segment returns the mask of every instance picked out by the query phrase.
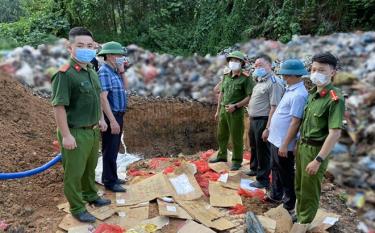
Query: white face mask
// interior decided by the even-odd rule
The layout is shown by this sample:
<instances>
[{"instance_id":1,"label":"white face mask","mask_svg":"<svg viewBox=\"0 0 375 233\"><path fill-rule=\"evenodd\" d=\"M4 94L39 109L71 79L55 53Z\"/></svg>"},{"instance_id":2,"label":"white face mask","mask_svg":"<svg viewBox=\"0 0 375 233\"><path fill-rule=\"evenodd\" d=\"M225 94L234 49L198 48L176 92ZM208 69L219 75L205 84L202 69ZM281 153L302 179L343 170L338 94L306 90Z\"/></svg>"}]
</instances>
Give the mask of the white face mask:
<instances>
[{"instance_id":1,"label":"white face mask","mask_svg":"<svg viewBox=\"0 0 375 233\"><path fill-rule=\"evenodd\" d=\"M329 83L330 79L329 77L323 74L318 72L315 72L310 75L311 82L312 81L315 85L319 86L323 86Z\"/></svg>"},{"instance_id":2,"label":"white face mask","mask_svg":"<svg viewBox=\"0 0 375 233\"><path fill-rule=\"evenodd\" d=\"M240 70L241 66L241 63L237 62L230 61L228 67L229 65L229 67L232 71L236 71Z\"/></svg>"}]
</instances>

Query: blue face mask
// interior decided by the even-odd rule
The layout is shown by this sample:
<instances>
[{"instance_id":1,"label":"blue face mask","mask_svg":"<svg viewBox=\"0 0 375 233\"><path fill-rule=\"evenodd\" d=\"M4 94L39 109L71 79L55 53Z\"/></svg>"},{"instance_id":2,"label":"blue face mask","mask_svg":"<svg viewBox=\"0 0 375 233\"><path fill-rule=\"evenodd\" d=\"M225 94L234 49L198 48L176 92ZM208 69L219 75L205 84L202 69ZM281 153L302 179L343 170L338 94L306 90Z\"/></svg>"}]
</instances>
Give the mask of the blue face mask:
<instances>
[{"instance_id":1,"label":"blue face mask","mask_svg":"<svg viewBox=\"0 0 375 233\"><path fill-rule=\"evenodd\" d=\"M89 63L95 58L96 54L96 50L83 48L77 48L75 51L75 57L78 61L79 62L85 63Z\"/></svg>"},{"instance_id":2,"label":"blue face mask","mask_svg":"<svg viewBox=\"0 0 375 233\"><path fill-rule=\"evenodd\" d=\"M124 57L117 57L115 60L116 65L120 66L124 64L126 60L126 58Z\"/></svg>"},{"instance_id":3,"label":"blue face mask","mask_svg":"<svg viewBox=\"0 0 375 233\"><path fill-rule=\"evenodd\" d=\"M253 73L253 76L256 77L260 77L260 78L265 76L266 74L267 76L267 71L263 68L256 68Z\"/></svg>"}]
</instances>

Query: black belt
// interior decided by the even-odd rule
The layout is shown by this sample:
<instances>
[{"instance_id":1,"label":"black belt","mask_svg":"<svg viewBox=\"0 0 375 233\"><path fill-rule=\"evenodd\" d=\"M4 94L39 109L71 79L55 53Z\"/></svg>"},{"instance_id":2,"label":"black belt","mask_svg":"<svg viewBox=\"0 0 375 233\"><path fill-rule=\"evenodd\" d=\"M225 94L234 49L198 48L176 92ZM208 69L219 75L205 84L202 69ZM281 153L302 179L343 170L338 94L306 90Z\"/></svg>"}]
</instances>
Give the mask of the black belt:
<instances>
[{"instance_id":1,"label":"black belt","mask_svg":"<svg viewBox=\"0 0 375 233\"><path fill-rule=\"evenodd\" d=\"M303 143L309 145L318 147L323 145L324 143L324 141L313 140L311 139L306 139L302 138L301 141Z\"/></svg>"},{"instance_id":2,"label":"black belt","mask_svg":"<svg viewBox=\"0 0 375 233\"><path fill-rule=\"evenodd\" d=\"M268 120L268 116L259 116L255 117L250 117L252 121L253 120Z\"/></svg>"}]
</instances>

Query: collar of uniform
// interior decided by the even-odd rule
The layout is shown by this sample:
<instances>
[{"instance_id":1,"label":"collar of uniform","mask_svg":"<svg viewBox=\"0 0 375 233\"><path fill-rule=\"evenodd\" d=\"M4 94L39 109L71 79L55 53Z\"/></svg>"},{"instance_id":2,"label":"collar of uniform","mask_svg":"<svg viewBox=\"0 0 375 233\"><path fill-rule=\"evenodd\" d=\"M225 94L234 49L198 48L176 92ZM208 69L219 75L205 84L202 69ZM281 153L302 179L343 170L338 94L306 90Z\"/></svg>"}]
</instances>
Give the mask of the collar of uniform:
<instances>
[{"instance_id":1,"label":"collar of uniform","mask_svg":"<svg viewBox=\"0 0 375 233\"><path fill-rule=\"evenodd\" d=\"M234 71L230 71L229 76L231 78L233 78L240 77L243 71L241 68L241 72L240 72L237 74L233 76L232 77L232 72Z\"/></svg>"},{"instance_id":2,"label":"collar of uniform","mask_svg":"<svg viewBox=\"0 0 375 233\"><path fill-rule=\"evenodd\" d=\"M304 85L304 82L302 81L299 82L294 84L290 86L286 87L286 91L292 91L301 86Z\"/></svg>"},{"instance_id":3,"label":"collar of uniform","mask_svg":"<svg viewBox=\"0 0 375 233\"><path fill-rule=\"evenodd\" d=\"M272 73L268 73L268 74L262 77L256 77L253 79L257 82L266 82L272 75Z\"/></svg>"},{"instance_id":4,"label":"collar of uniform","mask_svg":"<svg viewBox=\"0 0 375 233\"><path fill-rule=\"evenodd\" d=\"M313 93L315 97L325 97L329 92L329 91L333 89L333 87L332 83L330 83L324 87L320 92L317 91L317 87L314 87L313 90L312 88L310 92L312 95Z\"/></svg>"},{"instance_id":5,"label":"collar of uniform","mask_svg":"<svg viewBox=\"0 0 375 233\"><path fill-rule=\"evenodd\" d=\"M87 71L88 68L92 68L92 65L91 64L87 64L87 67L85 68L79 65L77 61L72 57L71 57L69 62L71 66L72 67L78 72L80 72L82 68L83 69Z\"/></svg>"}]
</instances>

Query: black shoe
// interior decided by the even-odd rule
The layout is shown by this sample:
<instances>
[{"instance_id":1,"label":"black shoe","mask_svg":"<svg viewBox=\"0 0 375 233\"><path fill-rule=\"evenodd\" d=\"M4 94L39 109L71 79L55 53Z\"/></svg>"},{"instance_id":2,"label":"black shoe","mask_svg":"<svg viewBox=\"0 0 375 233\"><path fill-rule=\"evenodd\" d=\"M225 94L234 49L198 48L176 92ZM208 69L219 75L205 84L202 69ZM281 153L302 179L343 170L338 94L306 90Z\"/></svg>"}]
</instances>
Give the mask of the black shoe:
<instances>
[{"instance_id":1,"label":"black shoe","mask_svg":"<svg viewBox=\"0 0 375 233\"><path fill-rule=\"evenodd\" d=\"M236 171L240 169L242 165L240 164L232 164L231 168L229 169L232 171Z\"/></svg>"},{"instance_id":2,"label":"black shoe","mask_svg":"<svg viewBox=\"0 0 375 233\"><path fill-rule=\"evenodd\" d=\"M121 186L122 185L116 184L110 187L106 187L106 189L111 191L114 192L126 192L126 189Z\"/></svg>"},{"instance_id":3,"label":"black shoe","mask_svg":"<svg viewBox=\"0 0 375 233\"><path fill-rule=\"evenodd\" d=\"M269 186L268 184L263 184L257 181L254 181L256 182L250 183L251 188L252 187L253 187L261 189L266 188L266 189L270 187Z\"/></svg>"},{"instance_id":4,"label":"black shoe","mask_svg":"<svg viewBox=\"0 0 375 233\"><path fill-rule=\"evenodd\" d=\"M210 163L226 162L227 162L227 159L217 158L212 158L214 159L210 159L209 162Z\"/></svg>"},{"instance_id":5,"label":"black shoe","mask_svg":"<svg viewBox=\"0 0 375 233\"><path fill-rule=\"evenodd\" d=\"M257 172L253 170L251 170L245 173L245 174L249 176L256 176L257 174Z\"/></svg>"},{"instance_id":6,"label":"black shoe","mask_svg":"<svg viewBox=\"0 0 375 233\"><path fill-rule=\"evenodd\" d=\"M294 209L290 210L288 210L288 212L290 215L292 219L292 222L295 223L297 222L297 217L296 213Z\"/></svg>"},{"instance_id":7,"label":"black shoe","mask_svg":"<svg viewBox=\"0 0 375 233\"><path fill-rule=\"evenodd\" d=\"M264 200L270 203L280 204L282 203L282 199L280 200L274 199L269 191L267 191L265 195L265 199Z\"/></svg>"},{"instance_id":8,"label":"black shoe","mask_svg":"<svg viewBox=\"0 0 375 233\"><path fill-rule=\"evenodd\" d=\"M96 220L96 218L92 215L86 211L76 214L71 215L76 219L81 222L90 223L94 223Z\"/></svg>"},{"instance_id":9,"label":"black shoe","mask_svg":"<svg viewBox=\"0 0 375 233\"><path fill-rule=\"evenodd\" d=\"M126 180L121 179L117 179L116 184L121 185L125 184L126 182Z\"/></svg>"},{"instance_id":10,"label":"black shoe","mask_svg":"<svg viewBox=\"0 0 375 233\"><path fill-rule=\"evenodd\" d=\"M111 204L111 201L107 199L99 198L93 201L89 202L89 204L92 204L96 206L96 207L100 207Z\"/></svg>"}]
</instances>

